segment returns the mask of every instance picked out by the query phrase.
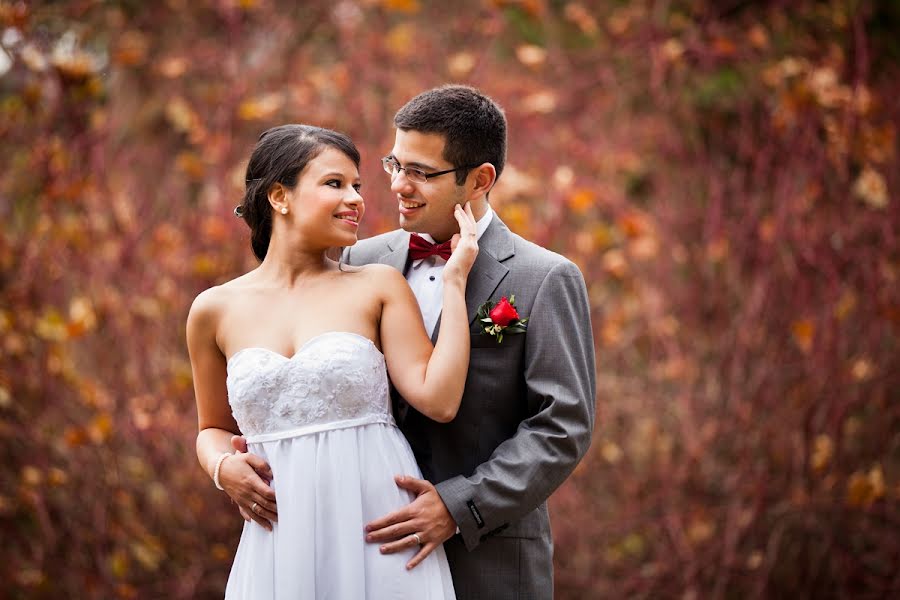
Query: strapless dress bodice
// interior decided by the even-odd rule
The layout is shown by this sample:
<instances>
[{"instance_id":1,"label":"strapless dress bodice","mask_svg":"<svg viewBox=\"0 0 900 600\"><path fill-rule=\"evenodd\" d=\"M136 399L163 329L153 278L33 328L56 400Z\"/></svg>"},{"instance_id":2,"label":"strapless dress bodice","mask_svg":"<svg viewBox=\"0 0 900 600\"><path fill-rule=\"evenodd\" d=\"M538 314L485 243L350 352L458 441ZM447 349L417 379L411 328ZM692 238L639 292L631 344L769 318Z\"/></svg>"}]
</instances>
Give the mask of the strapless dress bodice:
<instances>
[{"instance_id":1,"label":"strapless dress bodice","mask_svg":"<svg viewBox=\"0 0 900 600\"><path fill-rule=\"evenodd\" d=\"M313 337L290 357L262 347L245 348L232 355L227 364L227 385L229 401L236 422L249 442L259 442L372 423L393 423L390 408L388 381L384 357L369 338L349 332L330 332Z\"/></svg>"}]
</instances>

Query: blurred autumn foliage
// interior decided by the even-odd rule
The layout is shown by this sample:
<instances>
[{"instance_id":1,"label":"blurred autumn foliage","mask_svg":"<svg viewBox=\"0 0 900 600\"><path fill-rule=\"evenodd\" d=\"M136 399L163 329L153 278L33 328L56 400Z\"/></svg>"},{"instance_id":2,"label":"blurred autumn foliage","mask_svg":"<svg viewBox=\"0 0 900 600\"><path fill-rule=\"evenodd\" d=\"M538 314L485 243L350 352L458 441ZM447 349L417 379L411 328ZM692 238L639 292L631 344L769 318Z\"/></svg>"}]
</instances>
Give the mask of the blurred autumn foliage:
<instances>
[{"instance_id":1,"label":"blurred autumn foliage","mask_svg":"<svg viewBox=\"0 0 900 600\"><path fill-rule=\"evenodd\" d=\"M193 447L196 422L183 330L188 306L198 291L254 267L245 226L230 213L241 197L244 164L260 131L283 121L316 123L350 133L362 148L367 236L395 227L395 209L378 160L392 144L391 116L412 94L447 81L469 82L503 104L510 122L509 164L491 201L510 228L577 261L589 285L598 355L598 425L590 454L553 499L558 598L877 598L900 595L900 167L897 132L900 115L900 2L868 0L776 1L354 0L295 2L276 0L73 1L0 3L0 449L0 520L4 549L2 598L221 598L242 520L198 466Z\"/></svg>"}]
</instances>

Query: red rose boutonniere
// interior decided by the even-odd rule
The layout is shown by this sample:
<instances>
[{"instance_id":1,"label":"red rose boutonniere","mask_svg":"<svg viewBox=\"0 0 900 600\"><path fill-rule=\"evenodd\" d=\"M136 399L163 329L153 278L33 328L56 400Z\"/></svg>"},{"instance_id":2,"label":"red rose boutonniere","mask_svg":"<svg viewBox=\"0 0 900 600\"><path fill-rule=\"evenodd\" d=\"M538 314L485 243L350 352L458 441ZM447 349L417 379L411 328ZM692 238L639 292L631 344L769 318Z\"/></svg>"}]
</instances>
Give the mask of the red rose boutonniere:
<instances>
[{"instance_id":1,"label":"red rose boutonniere","mask_svg":"<svg viewBox=\"0 0 900 600\"><path fill-rule=\"evenodd\" d=\"M486 302L478 308L477 317L484 333L496 338L498 344L502 342L504 335L525 333L527 318L520 318L515 306L515 295L510 295L508 299L504 296L500 301L494 304L490 301Z\"/></svg>"}]
</instances>

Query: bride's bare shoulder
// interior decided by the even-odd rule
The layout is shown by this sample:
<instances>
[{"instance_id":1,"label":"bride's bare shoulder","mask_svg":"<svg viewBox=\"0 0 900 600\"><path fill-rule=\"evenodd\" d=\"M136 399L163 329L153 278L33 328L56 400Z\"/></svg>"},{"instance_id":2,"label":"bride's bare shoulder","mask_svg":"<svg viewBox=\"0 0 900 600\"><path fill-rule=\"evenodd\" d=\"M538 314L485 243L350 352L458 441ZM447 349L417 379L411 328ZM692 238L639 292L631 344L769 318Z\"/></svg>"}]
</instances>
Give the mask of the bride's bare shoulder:
<instances>
[{"instance_id":1,"label":"bride's bare shoulder","mask_svg":"<svg viewBox=\"0 0 900 600\"><path fill-rule=\"evenodd\" d=\"M225 307L227 305L246 292L252 287L253 279L249 273L207 289L198 294L193 302L188 316L188 320L200 318L204 319L218 317Z\"/></svg>"},{"instance_id":2,"label":"bride's bare shoulder","mask_svg":"<svg viewBox=\"0 0 900 600\"><path fill-rule=\"evenodd\" d=\"M403 275L396 269L387 265L377 263L373 263L353 268L370 280L375 283L382 284L396 284L400 282L405 282Z\"/></svg>"}]
</instances>

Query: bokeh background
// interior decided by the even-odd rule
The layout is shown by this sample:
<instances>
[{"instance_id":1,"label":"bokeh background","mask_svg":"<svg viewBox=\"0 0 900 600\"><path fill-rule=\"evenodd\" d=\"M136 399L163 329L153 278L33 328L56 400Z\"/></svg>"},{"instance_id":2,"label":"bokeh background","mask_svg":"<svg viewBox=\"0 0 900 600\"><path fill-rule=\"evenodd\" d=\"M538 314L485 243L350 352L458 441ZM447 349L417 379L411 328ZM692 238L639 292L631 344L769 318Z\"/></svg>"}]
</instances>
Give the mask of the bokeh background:
<instances>
[{"instance_id":1,"label":"bokeh background","mask_svg":"<svg viewBox=\"0 0 900 600\"><path fill-rule=\"evenodd\" d=\"M0 2L0 523L3 553L1 598L220 598L243 521L196 463L196 417L183 329L188 306L199 291L254 267L246 227L231 214L242 194L245 163L260 131L283 122L308 122L347 131L360 145L367 214L363 237L395 228L395 206L378 159L392 147L392 114L417 92L448 81L475 84L504 106L510 123L509 165L491 196L494 207L513 230L578 262L589 287L598 360L598 418L593 448L553 499L557 598L879 598L900 595L900 161L900 2L867 0L776 1L412 0L164 0L157 1ZM558 314L560 327L584 327Z\"/></svg>"}]
</instances>

